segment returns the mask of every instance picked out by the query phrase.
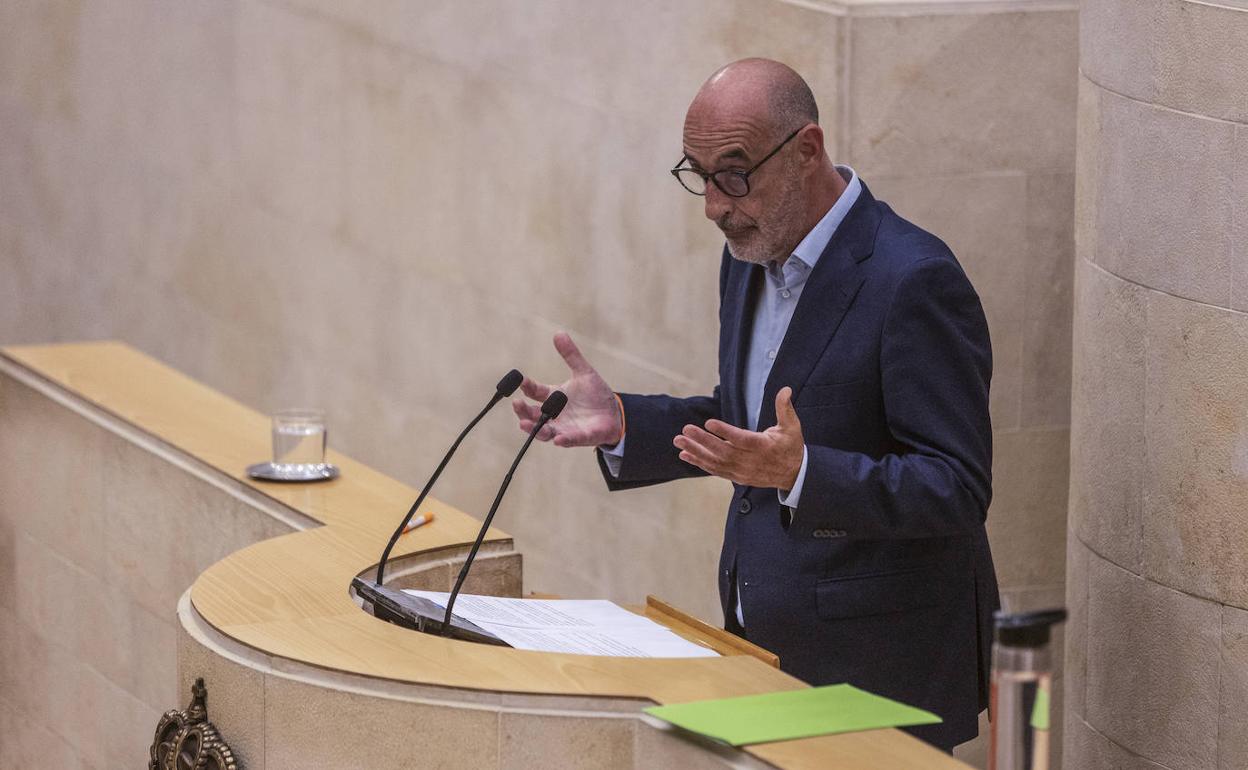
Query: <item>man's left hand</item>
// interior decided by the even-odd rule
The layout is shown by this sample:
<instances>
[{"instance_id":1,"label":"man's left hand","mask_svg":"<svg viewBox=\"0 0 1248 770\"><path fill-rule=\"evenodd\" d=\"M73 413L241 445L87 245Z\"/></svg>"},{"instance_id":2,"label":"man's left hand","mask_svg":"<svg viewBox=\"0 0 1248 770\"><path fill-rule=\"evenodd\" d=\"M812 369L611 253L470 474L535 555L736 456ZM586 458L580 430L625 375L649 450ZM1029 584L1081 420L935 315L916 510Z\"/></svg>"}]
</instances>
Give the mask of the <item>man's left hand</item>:
<instances>
[{"instance_id":1,"label":"man's left hand","mask_svg":"<svg viewBox=\"0 0 1248 770\"><path fill-rule=\"evenodd\" d=\"M800 423L791 402L792 389L784 386L777 394L775 404L778 424L761 432L745 430L714 419L707 421L704 428L690 424L685 426L681 434L674 438L673 443L680 450L679 459L696 466L710 474L743 485L787 491L792 489L800 470L804 454L804 443Z\"/></svg>"}]
</instances>

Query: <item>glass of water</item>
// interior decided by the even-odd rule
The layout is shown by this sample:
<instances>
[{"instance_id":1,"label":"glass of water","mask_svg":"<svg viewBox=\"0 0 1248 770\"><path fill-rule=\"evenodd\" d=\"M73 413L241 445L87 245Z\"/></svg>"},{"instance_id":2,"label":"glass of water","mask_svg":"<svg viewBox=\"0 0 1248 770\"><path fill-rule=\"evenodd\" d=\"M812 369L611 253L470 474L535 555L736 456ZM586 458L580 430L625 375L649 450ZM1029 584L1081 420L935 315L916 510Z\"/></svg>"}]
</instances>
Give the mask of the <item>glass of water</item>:
<instances>
[{"instance_id":1,"label":"glass of water","mask_svg":"<svg viewBox=\"0 0 1248 770\"><path fill-rule=\"evenodd\" d=\"M311 471L324 465L327 434L324 410L302 408L284 410L274 413L272 420L272 435L273 465L278 469L290 472Z\"/></svg>"}]
</instances>

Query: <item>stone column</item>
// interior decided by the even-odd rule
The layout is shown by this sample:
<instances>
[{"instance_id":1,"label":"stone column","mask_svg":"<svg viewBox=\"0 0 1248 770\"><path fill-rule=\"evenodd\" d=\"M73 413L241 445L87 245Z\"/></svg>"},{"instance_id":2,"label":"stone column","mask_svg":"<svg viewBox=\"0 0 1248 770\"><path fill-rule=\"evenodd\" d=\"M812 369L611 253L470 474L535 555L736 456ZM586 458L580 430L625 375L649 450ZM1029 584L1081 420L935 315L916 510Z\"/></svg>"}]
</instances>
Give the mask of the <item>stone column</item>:
<instances>
[{"instance_id":1,"label":"stone column","mask_svg":"<svg viewBox=\"0 0 1248 770\"><path fill-rule=\"evenodd\" d=\"M1242 768L1248 766L1248 475L1248 133L1248 2L1224 0L1219 4L1181 0L1084 0L1081 16L1081 63L1076 196L1076 271L1067 596L1072 613L1067 635L1065 751L1069 768Z\"/></svg>"}]
</instances>

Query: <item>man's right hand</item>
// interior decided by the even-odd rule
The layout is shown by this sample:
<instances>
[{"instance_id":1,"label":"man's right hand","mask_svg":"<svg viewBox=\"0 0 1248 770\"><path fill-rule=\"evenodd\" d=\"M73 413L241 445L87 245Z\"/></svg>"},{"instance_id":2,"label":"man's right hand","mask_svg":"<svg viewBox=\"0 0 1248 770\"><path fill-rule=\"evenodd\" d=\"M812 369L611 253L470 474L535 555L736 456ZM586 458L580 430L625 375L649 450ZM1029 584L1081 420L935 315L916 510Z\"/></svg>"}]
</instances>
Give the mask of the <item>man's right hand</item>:
<instances>
[{"instance_id":1,"label":"man's right hand","mask_svg":"<svg viewBox=\"0 0 1248 770\"><path fill-rule=\"evenodd\" d=\"M513 405L521 431L530 432L540 417L540 404L556 389L563 391L569 400L559 417L545 425L536 437L541 441L550 441L561 447L594 446L613 446L623 438L623 420L615 394L596 371L585 359L569 335L560 331L554 338L555 347L571 371L571 378L557 387L538 383L526 377L521 386L522 393L533 402L520 398L513 399Z\"/></svg>"}]
</instances>

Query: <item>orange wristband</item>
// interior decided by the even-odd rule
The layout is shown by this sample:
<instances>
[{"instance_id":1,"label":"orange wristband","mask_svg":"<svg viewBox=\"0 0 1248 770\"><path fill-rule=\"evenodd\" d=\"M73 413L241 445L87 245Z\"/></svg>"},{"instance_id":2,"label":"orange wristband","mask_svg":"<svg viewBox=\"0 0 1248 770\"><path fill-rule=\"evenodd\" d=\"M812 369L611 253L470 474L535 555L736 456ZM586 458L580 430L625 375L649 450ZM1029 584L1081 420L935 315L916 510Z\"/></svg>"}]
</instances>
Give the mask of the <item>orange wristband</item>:
<instances>
[{"instance_id":1,"label":"orange wristband","mask_svg":"<svg viewBox=\"0 0 1248 770\"><path fill-rule=\"evenodd\" d=\"M618 393L613 393L613 395L616 399L621 421L621 432L619 440L617 440L616 444L624 440L626 433L626 421L625 412L622 401Z\"/></svg>"}]
</instances>

